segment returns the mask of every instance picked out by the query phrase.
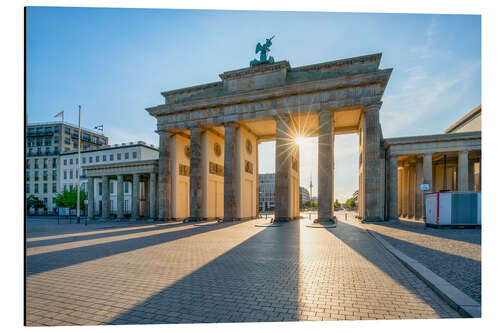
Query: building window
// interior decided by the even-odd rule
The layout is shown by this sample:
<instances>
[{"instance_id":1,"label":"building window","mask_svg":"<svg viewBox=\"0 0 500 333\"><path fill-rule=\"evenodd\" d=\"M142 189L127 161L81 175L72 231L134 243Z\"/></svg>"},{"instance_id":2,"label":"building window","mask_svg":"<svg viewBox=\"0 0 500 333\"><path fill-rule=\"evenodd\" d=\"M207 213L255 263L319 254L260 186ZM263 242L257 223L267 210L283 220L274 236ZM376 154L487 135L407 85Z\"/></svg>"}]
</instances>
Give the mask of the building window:
<instances>
[{"instance_id":1,"label":"building window","mask_svg":"<svg viewBox=\"0 0 500 333\"><path fill-rule=\"evenodd\" d=\"M86 157L82 157L82 164L85 164L86 162Z\"/></svg>"},{"instance_id":2,"label":"building window","mask_svg":"<svg viewBox=\"0 0 500 333\"><path fill-rule=\"evenodd\" d=\"M38 181L39 179L39 175L38 171L35 171L34 173L34 177L35 181Z\"/></svg>"},{"instance_id":3,"label":"building window","mask_svg":"<svg viewBox=\"0 0 500 333\"><path fill-rule=\"evenodd\" d=\"M91 155L89 158L89 163L93 163L93 158Z\"/></svg>"},{"instance_id":4,"label":"building window","mask_svg":"<svg viewBox=\"0 0 500 333\"><path fill-rule=\"evenodd\" d=\"M30 193L30 184L26 184L26 193Z\"/></svg>"},{"instance_id":5,"label":"building window","mask_svg":"<svg viewBox=\"0 0 500 333\"><path fill-rule=\"evenodd\" d=\"M95 161L97 164L100 160L100 156L96 156Z\"/></svg>"},{"instance_id":6,"label":"building window","mask_svg":"<svg viewBox=\"0 0 500 333\"><path fill-rule=\"evenodd\" d=\"M56 183L52 183L52 193L56 193L57 191L57 184Z\"/></svg>"},{"instance_id":7,"label":"building window","mask_svg":"<svg viewBox=\"0 0 500 333\"><path fill-rule=\"evenodd\" d=\"M110 154L109 156L109 160L112 161L114 160L114 155Z\"/></svg>"},{"instance_id":8,"label":"building window","mask_svg":"<svg viewBox=\"0 0 500 333\"><path fill-rule=\"evenodd\" d=\"M129 182L125 182L125 193L129 193Z\"/></svg>"},{"instance_id":9,"label":"building window","mask_svg":"<svg viewBox=\"0 0 500 333\"><path fill-rule=\"evenodd\" d=\"M47 193L48 189L47 183L44 183L43 186L43 193Z\"/></svg>"},{"instance_id":10,"label":"building window","mask_svg":"<svg viewBox=\"0 0 500 333\"><path fill-rule=\"evenodd\" d=\"M102 195L102 183L103 182L99 183L98 190L99 195Z\"/></svg>"},{"instance_id":11,"label":"building window","mask_svg":"<svg viewBox=\"0 0 500 333\"><path fill-rule=\"evenodd\" d=\"M45 158L43 160L43 168L47 168L48 166L48 160L49 159Z\"/></svg>"},{"instance_id":12,"label":"building window","mask_svg":"<svg viewBox=\"0 0 500 333\"><path fill-rule=\"evenodd\" d=\"M28 171L26 171L26 181L30 181L30 172Z\"/></svg>"},{"instance_id":13,"label":"building window","mask_svg":"<svg viewBox=\"0 0 500 333\"><path fill-rule=\"evenodd\" d=\"M30 161L28 158L26 161L26 168L29 169L30 169Z\"/></svg>"},{"instance_id":14,"label":"building window","mask_svg":"<svg viewBox=\"0 0 500 333\"><path fill-rule=\"evenodd\" d=\"M63 165L66 166L67 164L67 159L64 159L63 161Z\"/></svg>"},{"instance_id":15,"label":"building window","mask_svg":"<svg viewBox=\"0 0 500 333\"><path fill-rule=\"evenodd\" d=\"M65 129L65 133L68 134L70 134L70 128L66 127Z\"/></svg>"},{"instance_id":16,"label":"building window","mask_svg":"<svg viewBox=\"0 0 500 333\"><path fill-rule=\"evenodd\" d=\"M43 172L43 180L46 181L48 180L48 172L49 171L45 170Z\"/></svg>"},{"instance_id":17,"label":"building window","mask_svg":"<svg viewBox=\"0 0 500 333\"><path fill-rule=\"evenodd\" d=\"M38 169L38 159L35 159L34 162L34 168L37 169Z\"/></svg>"},{"instance_id":18,"label":"building window","mask_svg":"<svg viewBox=\"0 0 500 333\"><path fill-rule=\"evenodd\" d=\"M78 148L78 142L75 141L73 144L73 148Z\"/></svg>"},{"instance_id":19,"label":"building window","mask_svg":"<svg viewBox=\"0 0 500 333\"><path fill-rule=\"evenodd\" d=\"M53 169L55 170L52 170L52 179L53 181L57 181L57 170Z\"/></svg>"},{"instance_id":20,"label":"building window","mask_svg":"<svg viewBox=\"0 0 500 333\"><path fill-rule=\"evenodd\" d=\"M106 155L101 156L103 157L103 162L107 161L106 160Z\"/></svg>"},{"instance_id":21,"label":"building window","mask_svg":"<svg viewBox=\"0 0 500 333\"><path fill-rule=\"evenodd\" d=\"M109 188L110 192L110 194L113 194L114 192L114 183L110 182Z\"/></svg>"},{"instance_id":22,"label":"building window","mask_svg":"<svg viewBox=\"0 0 500 333\"><path fill-rule=\"evenodd\" d=\"M52 168L57 168L57 158L53 158L52 161Z\"/></svg>"},{"instance_id":23,"label":"building window","mask_svg":"<svg viewBox=\"0 0 500 333\"><path fill-rule=\"evenodd\" d=\"M67 186L68 185L64 184L63 189L63 191L66 191L67 190Z\"/></svg>"},{"instance_id":24,"label":"building window","mask_svg":"<svg viewBox=\"0 0 500 333\"><path fill-rule=\"evenodd\" d=\"M63 179L67 179L67 172L68 171L64 170L63 175Z\"/></svg>"},{"instance_id":25,"label":"building window","mask_svg":"<svg viewBox=\"0 0 500 333\"><path fill-rule=\"evenodd\" d=\"M132 154L132 158L135 159L137 158L137 152L133 152Z\"/></svg>"},{"instance_id":26,"label":"building window","mask_svg":"<svg viewBox=\"0 0 500 333\"><path fill-rule=\"evenodd\" d=\"M127 152L125 153L124 154L124 159L127 160L129 159L129 153Z\"/></svg>"},{"instance_id":27,"label":"building window","mask_svg":"<svg viewBox=\"0 0 500 333\"><path fill-rule=\"evenodd\" d=\"M34 184L34 193L38 193L38 184Z\"/></svg>"},{"instance_id":28,"label":"building window","mask_svg":"<svg viewBox=\"0 0 500 333\"><path fill-rule=\"evenodd\" d=\"M69 173L69 178L72 179L73 179L73 170L70 170Z\"/></svg>"},{"instance_id":29,"label":"building window","mask_svg":"<svg viewBox=\"0 0 500 333\"><path fill-rule=\"evenodd\" d=\"M66 137L64 140L65 144L69 145L70 143L70 138Z\"/></svg>"},{"instance_id":30,"label":"building window","mask_svg":"<svg viewBox=\"0 0 500 333\"><path fill-rule=\"evenodd\" d=\"M69 161L70 165L73 165L73 159L70 159Z\"/></svg>"},{"instance_id":31,"label":"building window","mask_svg":"<svg viewBox=\"0 0 500 333\"><path fill-rule=\"evenodd\" d=\"M121 153L117 153L117 160L121 160Z\"/></svg>"}]
</instances>

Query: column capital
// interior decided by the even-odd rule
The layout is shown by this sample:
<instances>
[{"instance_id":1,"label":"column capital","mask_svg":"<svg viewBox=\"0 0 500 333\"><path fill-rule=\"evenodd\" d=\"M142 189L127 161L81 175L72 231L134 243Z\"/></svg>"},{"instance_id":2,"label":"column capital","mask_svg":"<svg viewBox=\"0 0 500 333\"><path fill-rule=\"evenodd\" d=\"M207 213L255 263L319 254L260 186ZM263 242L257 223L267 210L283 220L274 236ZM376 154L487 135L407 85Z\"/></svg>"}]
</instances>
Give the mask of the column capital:
<instances>
[{"instance_id":1,"label":"column capital","mask_svg":"<svg viewBox=\"0 0 500 333\"><path fill-rule=\"evenodd\" d=\"M364 108L365 113L369 112L369 113L377 111L379 111L382 105L382 102L378 102L380 103L376 103L365 105Z\"/></svg>"},{"instance_id":2,"label":"column capital","mask_svg":"<svg viewBox=\"0 0 500 333\"><path fill-rule=\"evenodd\" d=\"M225 127L230 127L239 128L240 126L240 124L236 122L232 121L231 122L227 122L223 123L224 127L227 128Z\"/></svg>"}]
</instances>

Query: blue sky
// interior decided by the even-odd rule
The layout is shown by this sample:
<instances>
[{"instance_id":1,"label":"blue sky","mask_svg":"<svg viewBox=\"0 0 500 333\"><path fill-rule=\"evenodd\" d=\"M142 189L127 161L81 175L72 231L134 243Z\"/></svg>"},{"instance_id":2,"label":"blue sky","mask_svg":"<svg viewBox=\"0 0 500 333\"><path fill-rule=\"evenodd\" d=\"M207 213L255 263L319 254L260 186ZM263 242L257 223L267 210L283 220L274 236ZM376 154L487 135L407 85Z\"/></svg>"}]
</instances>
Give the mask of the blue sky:
<instances>
[{"instance_id":1,"label":"blue sky","mask_svg":"<svg viewBox=\"0 0 500 333\"><path fill-rule=\"evenodd\" d=\"M268 36L276 35L270 52L275 60L288 60L292 67L381 52L383 53L381 67L394 69L383 99L381 118L384 137L441 133L452 123L481 102L481 17L476 15L439 15L282 12L189 10L29 7L27 11L27 122L52 121L57 112L65 109L65 120L76 123L79 103L83 108L82 126L90 128L102 123L111 143L143 140L158 145L155 120L145 111L145 107L162 104L160 92L219 80L218 73L245 67L254 56L255 44ZM357 188L357 135L336 136L335 165L335 197L344 200ZM301 149L301 184L307 186L312 175L315 195L317 180L317 141L311 138ZM260 144L259 159L260 172L274 172L274 143Z\"/></svg>"}]
</instances>

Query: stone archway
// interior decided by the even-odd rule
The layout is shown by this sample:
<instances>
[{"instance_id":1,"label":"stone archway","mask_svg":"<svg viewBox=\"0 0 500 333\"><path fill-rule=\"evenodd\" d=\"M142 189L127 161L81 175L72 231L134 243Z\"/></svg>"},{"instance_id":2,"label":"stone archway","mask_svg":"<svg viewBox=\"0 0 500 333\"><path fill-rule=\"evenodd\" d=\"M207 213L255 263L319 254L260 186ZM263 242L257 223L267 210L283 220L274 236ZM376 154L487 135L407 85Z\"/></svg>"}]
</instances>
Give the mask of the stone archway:
<instances>
[{"instance_id":1,"label":"stone archway","mask_svg":"<svg viewBox=\"0 0 500 333\"><path fill-rule=\"evenodd\" d=\"M284 61L220 73L221 81L161 93L166 103L146 109L157 121L157 131L160 137L159 178L159 217L165 219L188 218L195 221L213 218L206 208L209 196L213 194L207 179L217 182L223 181L224 220L237 220L255 217L258 207L258 174L257 143L266 140L276 140L276 220L287 221L298 216L293 192L296 187L298 169L297 162L299 151L288 143L298 130L307 132L307 136L319 136L318 172L319 176L319 219L330 219L333 215L334 186L333 177L334 145L335 134L359 133L360 216L365 220L382 220L384 216L385 167L379 114L381 99L393 69L379 69L381 53L294 68ZM215 157L211 149L216 143L222 147L223 154ZM188 209L184 205L186 201L186 182L189 189ZM250 153L247 149L247 142L256 149Z\"/></svg>"}]
</instances>

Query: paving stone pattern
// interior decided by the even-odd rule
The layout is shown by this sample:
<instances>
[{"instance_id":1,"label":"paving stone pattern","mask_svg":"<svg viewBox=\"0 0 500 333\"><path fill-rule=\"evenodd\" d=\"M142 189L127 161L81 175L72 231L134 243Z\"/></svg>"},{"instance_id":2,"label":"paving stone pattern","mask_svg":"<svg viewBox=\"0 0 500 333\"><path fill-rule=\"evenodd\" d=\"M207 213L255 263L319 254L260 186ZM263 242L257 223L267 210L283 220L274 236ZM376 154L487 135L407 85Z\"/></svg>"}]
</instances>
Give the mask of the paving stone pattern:
<instances>
[{"instance_id":1,"label":"paving stone pattern","mask_svg":"<svg viewBox=\"0 0 500 333\"><path fill-rule=\"evenodd\" d=\"M240 223L224 223L219 225L169 224L130 225L94 224L88 227L69 225L66 230L60 226L50 233L50 223L34 228L28 226L27 245L26 318L28 326L164 323L235 322L428 318L453 317L460 316L389 253L364 230L339 221L337 229L306 228L307 220L291 222L277 228L258 228L254 220Z\"/></svg>"},{"instance_id":2,"label":"paving stone pattern","mask_svg":"<svg viewBox=\"0 0 500 333\"><path fill-rule=\"evenodd\" d=\"M416 260L475 300L481 303L481 229L439 229L427 227L421 222L386 222L367 224L363 226L377 232L388 242L397 249Z\"/></svg>"}]
</instances>

